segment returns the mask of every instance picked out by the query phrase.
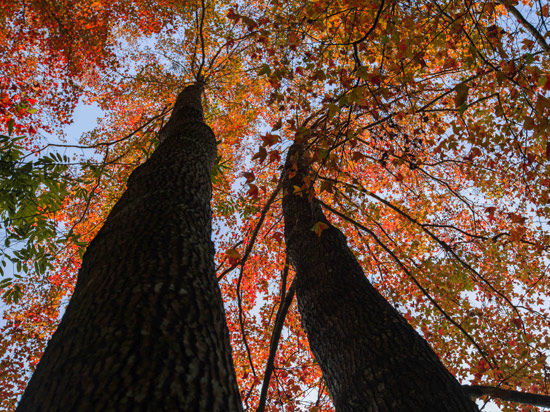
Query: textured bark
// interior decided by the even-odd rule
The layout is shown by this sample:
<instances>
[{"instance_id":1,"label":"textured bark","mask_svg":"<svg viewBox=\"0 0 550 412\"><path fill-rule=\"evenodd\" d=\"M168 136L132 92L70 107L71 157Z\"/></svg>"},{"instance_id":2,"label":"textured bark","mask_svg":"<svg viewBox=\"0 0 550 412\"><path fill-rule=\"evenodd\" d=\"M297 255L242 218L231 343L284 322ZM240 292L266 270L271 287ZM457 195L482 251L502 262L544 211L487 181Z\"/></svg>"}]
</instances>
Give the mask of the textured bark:
<instances>
[{"instance_id":1,"label":"textured bark","mask_svg":"<svg viewBox=\"0 0 550 412\"><path fill-rule=\"evenodd\" d=\"M426 342L375 289L368 281L347 243L344 234L329 223L316 200L304 192L298 194L293 191L295 187L307 186L308 164L304 159L302 145L294 144L289 151L283 179L283 210L285 222L285 234L288 257L296 272L296 295L303 326L308 336L310 347L323 372L323 376L337 411L477 411L476 406L468 397L454 377L449 373ZM311 230L318 221L329 226L319 236Z\"/></svg>"},{"instance_id":2,"label":"textured bark","mask_svg":"<svg viewBox=\"0 0 550 412\"><path fill-rule=\"evenodd\" d=\"M86 251L75 290L62 321L51 339L16 411L187 411L241 411L242 407L236 381L221 295L215 277L211 236L211 195L210 170L216 156L216 145L213 133L203 120L200 100L202 85L194 85L185 89L179 96L171 118L161 132L161 144L149 160L133 172L128 181L127 189Z\"/></svg>"}]
</instances>

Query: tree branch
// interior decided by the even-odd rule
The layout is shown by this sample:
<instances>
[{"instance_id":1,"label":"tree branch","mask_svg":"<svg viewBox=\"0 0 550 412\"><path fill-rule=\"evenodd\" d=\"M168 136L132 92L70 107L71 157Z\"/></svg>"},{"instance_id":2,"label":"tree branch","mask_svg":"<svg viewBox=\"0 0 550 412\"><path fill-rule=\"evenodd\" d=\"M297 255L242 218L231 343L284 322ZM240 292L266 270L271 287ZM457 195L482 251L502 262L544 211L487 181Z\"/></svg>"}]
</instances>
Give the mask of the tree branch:
<instances>
[{"instance_id":1,"label":"tree branch","mask_svg":"<svg viewBox=\"0 0 550 412\"><path fill-rule=\"evenodd\" d=\"M130 138L136 134L154 121L158 119L163 117L172 111L172 108L164 108L161 113L151 118L130 133L120 138L113 141L107 142L101 142L91 145L67 144L61 144L49 143L35 152L33 153L40 153L46 149L50 147L74 148L87 149L92 149L104 146L108 147L116 144Z\"/></svg>"},{"instance_id":2,"label":"tree branch","mask_svg":"<svg viewBox=\"0 0 550 412\"><path fill-rule=\"evenodd\" d=\"M293 281L284 299L281 303L278 310L270 341L270 348L262 385L260 398L258 407L256 412L264 412L266 404L268 388L270 383L270 379L274 369L274 362L282 330L286 316L294 298L295 290L295 282ZM284 271L288 271L288 266L286 266ZM280 293L284 293L283 289Z\"/></svg>"},{"instance_id":3,"label":"tree branch","mask_svg":"<svg viewBox=\"0 0 550 412\"><path fill-rule=\"evenodd\" d=\"M358 55L358 44L359 44L368 38L369 35L374 31L377 26L382 12L385 4L385 0L382 0L379 7L373 23L369 29L361 38L357 40L352 43L353 47L354 59L358 69L362 65L360 59Z\"/></svg>"},{"instance_id":4,"label":"tree branch","mask_svg":"<svg viewBox=\"0 0 550 412\"><path fill-rule=\"evenodd\" d=\"M279 182L277 186L264 206L261 212L259 220L252 234L251 239L246 248L241 259L235 264L224 270L217 278L218 282L222 280L225 276L228 273L240 265L244 265L249 256L251 252L260 229L270 208L271 205L277 196L281 188L281 183Z\"/></svg>"},{"instance_id":5,"label":"tree branch","mask_svg":"<svg viewBox=\"0 0 550 412\"><path fill-rule=\"evenodd\" d=\"M550 396L548 395L536 394L501 388L492 386L476 385L462 385L463 389L473 398L484 396L488 396L506 401L532 405L540 407L550 407Z\"/></svg>"},{"instance_id":6,"label":"tree branch","mask_svg":"<svg viewBox=\"0 0 550 412\"><path fill-rule=\"evenodd\" d=\"M505 301L516 314L521 322L524 335L526 332L520 312L510 299L502 292L494 287L491 282L472 266L457 254L451 246L447 242L435 235L435 233L428 229L428 226L423 224L413 217L388 201L372 192L364 188L359 188L362 192L382 203L416 225L441 247L445 251L449 253L452 257L471 273L489 287L489 289ZM334 181L336 179L324 179ZM353 187L358 187L355 185L350 185Z\"/></svg>"},{"instance_id":7,"label":"tree branch","mask_svg":"<svg viewBox=\"0 0 550 412\"><path fill-rule=\"evenodd\" d=\"M252 370L253 375L256 377L256 373L255 368L253 363L250 349L247 340L246 331L244 323L244 316L242 307L241 284L244 272L244 261L241 267L239 277L237 283L237 289L236 291L238 307L239 323L243 341L246 351L248 360Z\"/></svg>"},{"instance_id":8,"label":"tree branch","mask_svg":"<svg viewBox=\"0 0 550 412\"><path fill-rule=\"evenodd\" d=\"M546 53L550 51L550 47L541 34L519 11L506 0L498 0L513 16L517 18L521 25L535 38L538 43L543 49Z\"/></svg>"},{"instance_id":9,"label":"tree branch","mask_svg":"<svg viewBox=\"0 0 550 412\"><path fill-rule=\"evenodd\" d=\"M205 0L201 0L201 14L199 28L199 32L201 52L201 61L196 76L197 80L203 79L202 72L205 62L205 45L203 29L204 28L205 10L206 7Z\"/></svg>"}]
</instances>

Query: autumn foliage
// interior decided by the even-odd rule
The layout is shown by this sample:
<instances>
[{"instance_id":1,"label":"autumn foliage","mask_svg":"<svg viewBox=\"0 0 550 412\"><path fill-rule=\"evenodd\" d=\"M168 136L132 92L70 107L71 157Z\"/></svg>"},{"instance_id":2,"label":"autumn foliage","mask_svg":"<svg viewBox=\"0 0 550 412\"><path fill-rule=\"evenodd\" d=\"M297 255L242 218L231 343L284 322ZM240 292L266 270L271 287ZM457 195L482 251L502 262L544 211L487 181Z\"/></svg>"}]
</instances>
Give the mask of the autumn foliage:
<instances>
[{"instance_id":1,"label":"autumn foliage","mask_svg":"<svg viewBox=\"0 0 550 412\"><path fill-rule=\"evenodd\" d=\"M258 405L273 326L294 274L286 265L279 177L288 146L297 138L307 141L313 171L311 183L332 222L342 229L370 281L427 340L458 381L549 394L550 297L549 256L550 129L549 5L543 1L316 1L227 3L215 1L130 0L38 1L0 1L0 145L3 153L20 153L2 160L1 186L20 175L20 191L0 194L3 237L25 243L20 249L3 243L0 256L8 264L0 284L4 299L0 341L0 409L12 410L54 329L73 288L82 253L125 188L128 174L151 155L158 143L157 132L167 119L178 91L201 75L206 81L205 115L218 140L218 161L212 172L217 275L224 300L243 405L252 410ZM267 410L333 411L294 304L286 315L268 393ZM104 113L96 128L76 140L61 133L79 103L98 105ZM14 213L32 202L31 214ZM322 223L311 228L319 236L324 228ZM515 410L513 404L500 403L503 410ZM14 257L13 250L27 251Z\"/></svg>"}]
</instances>

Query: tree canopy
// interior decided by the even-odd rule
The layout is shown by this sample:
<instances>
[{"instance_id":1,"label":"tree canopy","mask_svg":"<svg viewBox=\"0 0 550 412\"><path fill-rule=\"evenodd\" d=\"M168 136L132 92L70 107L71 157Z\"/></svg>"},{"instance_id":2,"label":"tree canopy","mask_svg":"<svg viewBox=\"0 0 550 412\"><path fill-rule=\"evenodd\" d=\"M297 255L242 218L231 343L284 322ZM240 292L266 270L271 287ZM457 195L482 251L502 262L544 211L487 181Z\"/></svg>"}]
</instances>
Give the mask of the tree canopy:
<instances>
[{"instance_id":1,"label":"tree canopy","mask_svg":"<svg viewBox=\"0 0 550 412\"><path fill-rule=\"evenodd\" d=\"M355 254L372 284L427 340L449 370L462 383L549 394L550 297L549 260L550 123L549 4L542 1L338 0L233 3L220 1L125 0L43 1L1 1L0 84L0 207L3 240L0 255L5 274L0 280L4 304L0 350L0 408L13 409L72 291L82 253L123 191L129 174L152 154L159 141L158 131L167 120L178 92L198 79L206 80L205 118L218 139L218 158L212 172L217 276L224 300L238 382L245 408L254 409L260 404L266 362L271 359L272 376L264 390L271 410L333 411L319 368L309 350L290 287L294 275L286 260L281 203L281 169L290 144L307 136L313 186L329 220L345 232ZM105 114L94 130L78 138L61 133L79 102L98 105ZM319 236L327 226L319 221L310 228ZM515 405L498 400L503 410L515 410Z\"/></svg>"}]
</instances>

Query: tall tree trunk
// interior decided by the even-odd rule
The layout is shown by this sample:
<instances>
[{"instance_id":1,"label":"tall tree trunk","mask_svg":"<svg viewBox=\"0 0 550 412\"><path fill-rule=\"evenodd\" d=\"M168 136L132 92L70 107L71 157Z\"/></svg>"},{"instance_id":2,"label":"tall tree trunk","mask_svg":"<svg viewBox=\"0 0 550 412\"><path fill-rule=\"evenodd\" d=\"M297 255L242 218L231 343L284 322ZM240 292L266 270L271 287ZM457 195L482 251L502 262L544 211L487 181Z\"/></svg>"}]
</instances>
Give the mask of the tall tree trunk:
<instances>
[{"instance_id":1,"label":"tall tree trunk","mask_svg":"<svg viewBox=\"0 0 550 412\"><path fill-rule=\"evenodd\" d=\"M210 171L216 156L216 145L213 133L203 121L201 102L202 85L198 84L186 88L178 97L172 116L161 132L161 144L149 160L135 170L129 178L126 191L110 213L105 223L85 253L75 290L61 323L50 341L16 411L209 411L242 411L231 354L228 331L220 292L215 278L211 237L211 194Z\"/></svg>"},{"instance_id":2,"label":"tall tree trunk","mask_svg":"<svg viewBox=\"0 0 550 412\"><path fill-rule=\"evenodd\" d=\"M301 144L294 144L289 151L283 178L283 209L285 224L285 236L288 256L296 271L296 295L303 326L308 336L310 347L323 372L323 376L337 411L477 411L476 406L467 396L457 381L446 369L426 342L376 290L368 281L355 257L348 247L344 234L329 223L316 200L308 192L308 166ZM328 226L319 237L311 228L319 221ZM297 193L295 187L306 187L303 192Z\"/></svg>"}]
</instances>

